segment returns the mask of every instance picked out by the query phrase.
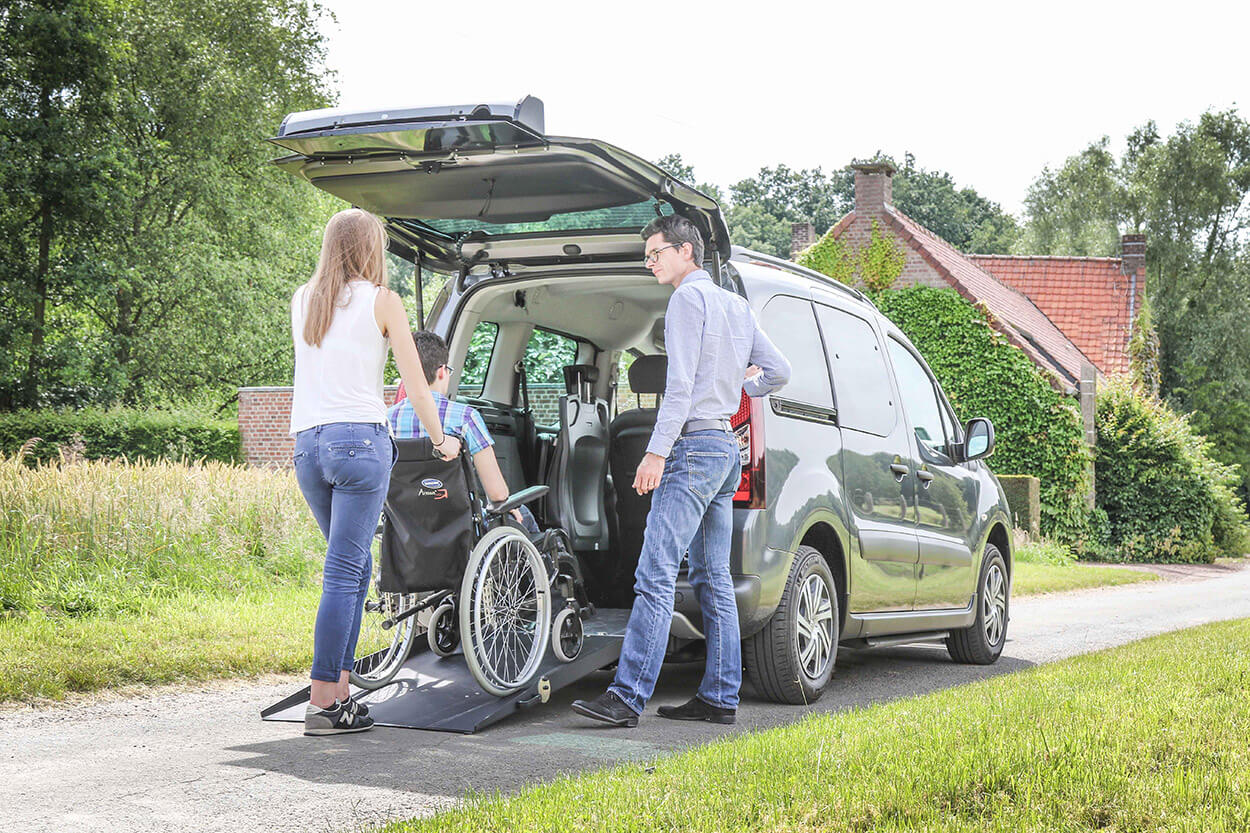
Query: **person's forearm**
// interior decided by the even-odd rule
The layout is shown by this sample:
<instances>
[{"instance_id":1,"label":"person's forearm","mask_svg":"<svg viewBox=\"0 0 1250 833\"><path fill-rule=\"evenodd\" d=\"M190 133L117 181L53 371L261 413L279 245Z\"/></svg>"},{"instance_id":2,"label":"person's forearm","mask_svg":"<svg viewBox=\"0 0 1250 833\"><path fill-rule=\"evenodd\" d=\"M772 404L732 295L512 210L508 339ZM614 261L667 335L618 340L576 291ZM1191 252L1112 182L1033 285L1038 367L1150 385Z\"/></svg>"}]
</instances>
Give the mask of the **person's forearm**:
<instances>
[{"instance_id":1,"label":"person's forearm","mask_svg":"<svg viewBox=\"0 0 1250 833\"><path fill-rule=\"evenodd\" d=\"M489 500L493 503L499 503L507 499L511 493L500 468L492 447L488 446L472 456L476 471Z\"/></svg>"},{"instance_id":2,"label":"person's forearm","mask_svg":"<svg viewBox=\"0 0 1250 833\"><path fill-rule=\"evenodd\" d=\"M410 332L404 330L392 336L392 350L403 381L407 396L423 427L435 446L441 445L445 438L437 407L430 392L422 365Z\"/></svg>"},{"instance_id":3,"label":"person's forearm","mask_svg":"<svg viewBox=\"0 0 1250 833\"><path fill-rule=\"evenodd\" d=\"M791 365L785 357L757 326L750 358L751 364L761 368L761 373L744 382L743 388L749 397L761 397L780 389L789 381L791 373Z\"/></svg>"}]
</instances>

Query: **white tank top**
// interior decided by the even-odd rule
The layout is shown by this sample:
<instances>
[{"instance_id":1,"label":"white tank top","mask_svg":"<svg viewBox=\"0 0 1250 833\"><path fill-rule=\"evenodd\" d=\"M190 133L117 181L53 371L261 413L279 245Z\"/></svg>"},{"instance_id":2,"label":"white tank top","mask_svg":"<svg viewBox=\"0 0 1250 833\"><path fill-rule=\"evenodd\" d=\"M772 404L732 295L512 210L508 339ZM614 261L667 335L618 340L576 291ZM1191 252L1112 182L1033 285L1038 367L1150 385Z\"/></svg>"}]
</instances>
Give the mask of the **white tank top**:
<instances>
[{"instance_id":1,"label":"white tank top","mask_svg":"<svg viewBox=\"0 0 1250 833\"><path fill-rule=\"evenodd\" d=\"M319 347L310 346L303 338L306 309L305 300L308 284L303 285L295 291L291 304L291 322L295 351L294 388L291 415L290 434L328 423L351 422L388 424L383 394L383 373L390 341L383 336L376 322L374 310L379 287L364 280L352 280L341 295L331 323Z\"/></svg>"}]
</instances>

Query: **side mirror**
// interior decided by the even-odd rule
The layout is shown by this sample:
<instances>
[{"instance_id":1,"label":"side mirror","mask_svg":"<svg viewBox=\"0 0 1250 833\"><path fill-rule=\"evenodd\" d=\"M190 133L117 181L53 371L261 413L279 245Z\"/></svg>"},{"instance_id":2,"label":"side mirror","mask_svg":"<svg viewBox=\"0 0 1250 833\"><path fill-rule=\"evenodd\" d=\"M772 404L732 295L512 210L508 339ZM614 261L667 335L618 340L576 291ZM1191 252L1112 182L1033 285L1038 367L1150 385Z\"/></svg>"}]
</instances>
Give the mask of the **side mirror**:
<instances>
[{"instance_id":1,"label":"side mirror","mask_svg":"<svg viewBox=\"0 0 1250 833\"><path fill-rule=\"evenodd\" d=\"M988 457L994 450L994 430L991 421L984 418L974 418L967 423L965 430L964 453L963 457L965 462Z\"/></svg>"}]
</instances>

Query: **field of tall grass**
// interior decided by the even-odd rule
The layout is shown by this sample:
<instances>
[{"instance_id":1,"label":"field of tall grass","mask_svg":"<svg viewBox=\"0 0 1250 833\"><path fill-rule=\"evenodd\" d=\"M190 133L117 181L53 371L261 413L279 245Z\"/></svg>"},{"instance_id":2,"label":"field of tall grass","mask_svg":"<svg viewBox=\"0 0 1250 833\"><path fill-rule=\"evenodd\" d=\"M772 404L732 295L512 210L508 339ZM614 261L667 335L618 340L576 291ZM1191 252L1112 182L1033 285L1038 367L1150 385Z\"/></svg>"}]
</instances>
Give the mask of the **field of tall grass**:
<instances>
[{"instance_id":1,"label":"field of tall grass","mask_svg":"<svg viewBox=\"0 0 1250 833\"><path fill-rule=\"evenodd\" d=\"M27 467L17 455L0 459L0 699L51 696L131 682L156 682L300 668L311 660L311 626L324 543L291 474L217 463L196 465L168 462L81 461Z\"/></svg>"}]
</instances>

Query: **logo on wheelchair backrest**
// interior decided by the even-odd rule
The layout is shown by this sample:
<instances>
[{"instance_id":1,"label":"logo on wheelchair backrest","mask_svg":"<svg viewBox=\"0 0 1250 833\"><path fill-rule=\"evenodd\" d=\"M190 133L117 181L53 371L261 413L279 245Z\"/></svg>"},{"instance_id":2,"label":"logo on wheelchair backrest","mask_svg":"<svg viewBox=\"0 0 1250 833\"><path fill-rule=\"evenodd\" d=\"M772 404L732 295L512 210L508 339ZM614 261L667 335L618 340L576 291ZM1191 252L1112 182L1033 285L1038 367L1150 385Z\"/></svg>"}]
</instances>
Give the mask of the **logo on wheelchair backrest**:
<instances>
[{"instance_id":1,"label":"logo on wheelchair backrest","mask_svg":"<svg viewBox=\"0 0 1250 833\"><path fill-rule=\"evenodd\" d=\"M426 478L421 481L421 486L431 489L441 489L444 485L441 480L434 478Z\"/></svg>"}]
</instances>

